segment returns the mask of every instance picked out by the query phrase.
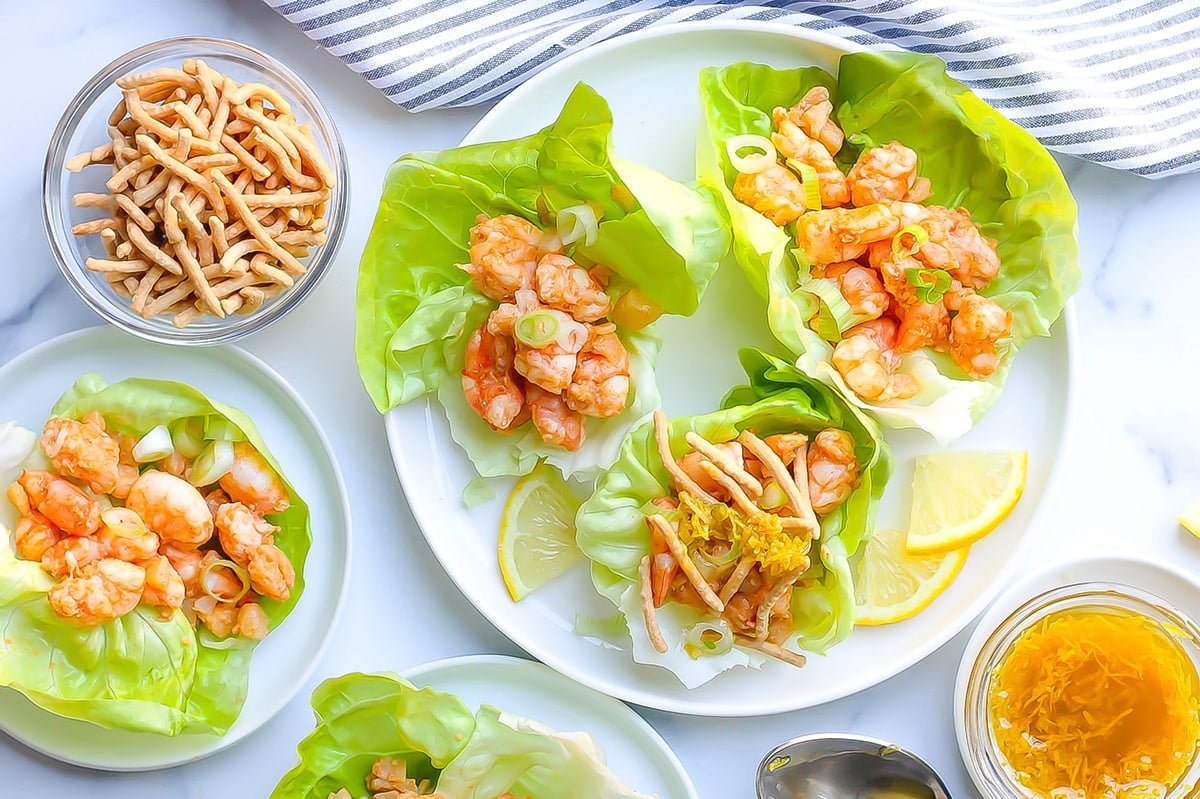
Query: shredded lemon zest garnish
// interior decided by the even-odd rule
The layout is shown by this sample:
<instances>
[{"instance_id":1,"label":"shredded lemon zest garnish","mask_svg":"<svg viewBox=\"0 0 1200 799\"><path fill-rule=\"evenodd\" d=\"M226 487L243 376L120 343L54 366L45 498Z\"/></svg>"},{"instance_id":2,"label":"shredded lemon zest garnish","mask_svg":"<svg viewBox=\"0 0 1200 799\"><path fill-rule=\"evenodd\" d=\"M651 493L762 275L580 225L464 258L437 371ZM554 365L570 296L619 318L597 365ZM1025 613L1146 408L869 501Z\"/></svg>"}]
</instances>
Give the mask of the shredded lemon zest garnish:
<instances>
[{"instance_id":1,"label":"shredded lemon zest garnish","mask_svg":"<svg viewBox=\"0 0 1200 799\"><path fill-rule=\"evenodd\" d=\"M766 573L776 576L806 567L809 561L808 554L811 548L811 537L807 534L794 534L784 530L778 516L765 512L748 517L738 509L724 504L705 504L687 492L679 492L679 537L686 546L726 542L734 549L752 557Z\"/></svg>"}]
</instances>

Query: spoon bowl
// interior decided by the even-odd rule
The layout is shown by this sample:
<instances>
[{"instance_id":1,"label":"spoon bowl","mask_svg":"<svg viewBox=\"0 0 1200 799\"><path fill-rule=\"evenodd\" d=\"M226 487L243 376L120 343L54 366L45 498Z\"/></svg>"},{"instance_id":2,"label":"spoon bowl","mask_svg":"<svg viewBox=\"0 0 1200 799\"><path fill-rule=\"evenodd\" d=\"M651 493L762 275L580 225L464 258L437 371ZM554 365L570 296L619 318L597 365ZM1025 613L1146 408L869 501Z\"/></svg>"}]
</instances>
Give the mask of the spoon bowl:
<instances>
[{"instance_id":1,"label":"spoon bowl","mask_svg":"<svg viewBox=\"0 0 1200 799\"><path fill-rule=\"evenodd\" d=\"M867 737L839 734L819 734L796 738L779 745L764 757L757 770L756 791L758 799L950 799L949 791L935 771L920 757L896 745Z\"/></svg>"}]
</instances>

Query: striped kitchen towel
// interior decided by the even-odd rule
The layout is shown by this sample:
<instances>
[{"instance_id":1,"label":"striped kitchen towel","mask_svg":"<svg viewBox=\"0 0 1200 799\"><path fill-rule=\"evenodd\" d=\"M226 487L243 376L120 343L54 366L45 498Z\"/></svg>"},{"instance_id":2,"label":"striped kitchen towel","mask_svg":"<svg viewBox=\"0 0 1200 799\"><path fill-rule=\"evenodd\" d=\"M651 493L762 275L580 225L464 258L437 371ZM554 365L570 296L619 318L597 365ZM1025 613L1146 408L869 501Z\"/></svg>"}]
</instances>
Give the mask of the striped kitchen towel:
<instances>
[{"instance_id":1,"label":"striped kitchen towel","mask_svg":"<svg viewBox=\"0 0 1200 799\"><path fill-rule=\"evenodd\" d=\"M599 41L651 26L710 19L772 21L828 32L867 46L892 45L945 58L953 75L1054 150L1152 178L1200 169L1200 0L840 0L834 3L791 0L414 0L264 0L395 102L410 110L478 104L496 99L547 65Z\"/></svg>"}]
</instances>

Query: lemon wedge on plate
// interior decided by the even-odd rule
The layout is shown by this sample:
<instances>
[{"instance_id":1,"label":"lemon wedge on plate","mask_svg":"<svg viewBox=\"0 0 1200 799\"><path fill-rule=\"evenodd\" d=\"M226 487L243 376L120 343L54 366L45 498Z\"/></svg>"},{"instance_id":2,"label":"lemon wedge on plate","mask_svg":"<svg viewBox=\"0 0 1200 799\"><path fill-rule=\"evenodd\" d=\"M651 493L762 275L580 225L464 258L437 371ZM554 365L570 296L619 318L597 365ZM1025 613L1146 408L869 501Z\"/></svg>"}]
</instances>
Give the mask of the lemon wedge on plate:
<instances>
[{"instance_id":1,"label":"lemon wedge on plate","mask_svg":"<svg viewBox=\"0 0 1200 799\"><path fill-rule=\"evenodd\" d=\"M1177 517L1178 523L1195 536L1200 537L1200 501L1197 501Z\"/></svg>"},{"instance_id":2,"label":"lemon wedge on plate","mask_svg":"<svg viewBox=\"0 0 1200 799\"><path fill-rule=\"evenodd\" d=\"M951 451L917 457L913 481L911 514L907 540L908 553L915 555L930 555L950 552L971 544L993 530L1012 510L1021 496L1026 482L1028 453L1024 451Z\"/></svg>"},{"instance_id":3,"label":"lemon wedge on plate","mask_svg":"<svg viewBox=\"0 0 1200 799\"><path fill-rule=\"evenodd\" d=\"M535 590L561 574L583 557L575 542L575 517L581 501L553 468L543 464L517 482L507 500L502 516L499 534L499 564L503 580L514 601L520 601Z\"/></svg>"},{"instance_id":4,"label":"lemon wedge on plate","mask_svg":"<svg viewBox=\"0 0 1200 799\"><path fill-rule=\"evenodd\" d=\"M863 625L883 625L907 619L924 609L956 578L966 560L969 546L944 554L928 556L915 556L907 552L905 530L875 530L866 544L855 574L856 623Z\"/></svg>"}]
</instances>

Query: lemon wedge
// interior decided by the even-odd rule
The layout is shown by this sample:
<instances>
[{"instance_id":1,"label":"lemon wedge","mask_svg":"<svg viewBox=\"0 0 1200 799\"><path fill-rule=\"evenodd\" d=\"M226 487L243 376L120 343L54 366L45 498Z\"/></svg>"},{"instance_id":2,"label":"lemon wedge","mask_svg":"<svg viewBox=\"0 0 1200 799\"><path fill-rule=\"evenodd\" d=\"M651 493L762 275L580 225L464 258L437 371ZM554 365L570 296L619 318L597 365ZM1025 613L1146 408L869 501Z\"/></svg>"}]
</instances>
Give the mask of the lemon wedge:
<instances>
[{"instance_id":1,"label":"lemon wedge","mask_svg":"<svg viewBox=\"0 0 1200 799\"><path fill-rule=\"evenodd\" d=\"M499 566L505 584L514 601L520 601L535 590L561 574L583 557L575 542L575 517L581 503L555 469L543 464L517 482L507 500L502 516L499 534Z\"/></svg>"},{"instance_id":2,"label":"lemon wedge","mask_svg":"<svg viewBox=\"0 0 1200 799\"><path fill-rule=\"evenodd\" d=\"M1178 523L1195 536L1200 537L1200 501L1197 501L1177 517Z\"/></svg>"},{"instance_id":3,"label":"lemon wedge","mask_svg":"<svg viewBox=\"0 0 1200 799\"><path fill-rule=\"evenodd\" d=\"M965 563L969 546L944 554L928 556L913 556L906 551L906 532L901 530L876 530L866 545L855 574L856 623L863 625L883 625L907 619L924 609L951 584Z\"/></svg>"},{"instance_id":4,"label":"lemon wedge","mask_svg":"<svg viewBox=\"0 0 1200 799\"><path fill-rule=\"evenodd\" d=\"M1028 453L1024 451L952 451L920 456L916 459L907 547L909 554L928 555L950 552L971 544L993 530L1012 510L1021 496L1026 482Z\"/></svg>"}]
</instances>

